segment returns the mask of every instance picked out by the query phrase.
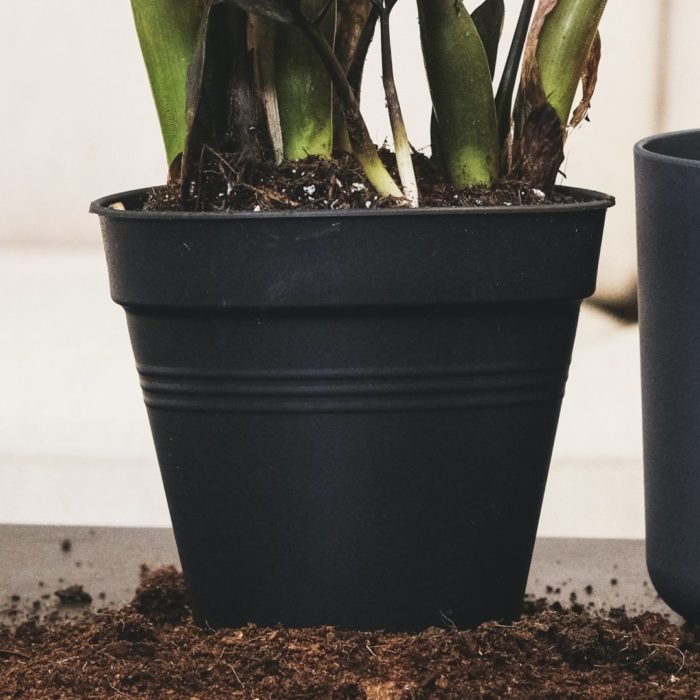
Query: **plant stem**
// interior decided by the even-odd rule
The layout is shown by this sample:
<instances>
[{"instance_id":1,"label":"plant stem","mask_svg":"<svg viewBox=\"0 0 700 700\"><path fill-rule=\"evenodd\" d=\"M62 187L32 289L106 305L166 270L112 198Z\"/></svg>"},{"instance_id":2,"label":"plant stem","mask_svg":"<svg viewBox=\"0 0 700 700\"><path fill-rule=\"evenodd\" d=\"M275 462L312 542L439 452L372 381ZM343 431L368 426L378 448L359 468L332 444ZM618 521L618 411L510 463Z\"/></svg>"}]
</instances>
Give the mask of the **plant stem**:
<instances>
[{"instance_id":1,"label":"plant stem","mask_svg":"<svg viewBox=\"0 0 700 700\"><path fill-rule=\"evenodd\" d=\"M511 127L511 114L514 90L517 80L517 73L527 38L528 30L534 6L536 0L524 0L522 6L514 34L496 96L496 106L500 147L504 149Z\"/></svg>"},{"instance_id":2,"label":"plant stem","mask_svg":"<svg viewBox=\"0 0 700 700\"><path fill-rule=\"evenodd\" d=\"M412 207L419 207L419 192L413 165L411 148L407 133L396 86L394 75L390 31L390 22L391 6L382 8L380 15L383 82L392 131L397 162L400 177L406 198Z\"/></svg>"},{"instance_id":3,"label":"plant stem","mask_svg":"<svg viewBox=\"0 0 700 700\"><path fill-rule=\"evenodd\" d=\"M349 138L355 155L371 183L382 197L404 198L402 192L380 159L376 147L372 141L365 122L361 114L358 102L351 86L331 47L324 37L306 18L297 3L293 3L290 8L299 27L308 38L316 49L331 77L345 114Z\"/></svg>"}]
</instances>

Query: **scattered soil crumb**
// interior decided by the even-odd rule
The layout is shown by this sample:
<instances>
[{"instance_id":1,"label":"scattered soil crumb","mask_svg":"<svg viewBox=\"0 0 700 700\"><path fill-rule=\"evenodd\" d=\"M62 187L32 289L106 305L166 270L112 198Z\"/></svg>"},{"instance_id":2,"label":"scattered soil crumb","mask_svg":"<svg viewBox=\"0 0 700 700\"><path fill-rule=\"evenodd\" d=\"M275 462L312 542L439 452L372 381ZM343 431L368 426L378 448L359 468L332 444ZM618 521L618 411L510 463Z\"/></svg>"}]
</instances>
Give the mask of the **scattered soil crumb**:
<instances>
[{"instance_id":1,"label":"scattered soil crumb","mask_svg":"<svg viewBox=\"0 0 700 700\"><path fill-rule=\"evenodd\" d=\"M618 583L618 579L616 578L612 578L610 579L610 583L612 586L616 586Z\"/></svg>"},{"instance_id":2,"label":"scattered soil crumb","mask_svg":"<svg viewBox=\"0 0 700 700\"><path fill-rule=\"evenodd\" d=\"M61 550L66 553L71 551L72 549L72 542L70 539L66 538L61 543Z\"/></svg>"},{"instance_id":3,"label":"scattered soil crumb","mask_svg":"<svg viewBox=\"0 0 700 700\"><path fill-rule=\"evenodd\" d=\"M73 605L88 604L92 602L92 597L84 590L82 585L72 585L65 588L55 591L55 595L59 598L60 604L65 605Z\"/></svg>"},{"instance_id":4,"label":"scattered soil crumb","mask_svg":"<svg viewBox=\"0 0 700 700\"><path fill-rule=\"evenodd\" d=\"M311 157L299 162L285 162L278 166L271 162L252 161L239 154L220 154L205 150L201 163L201 179L191 185L188 195L189 209L197 211L226 212L250 212L271 211L369 209L406 207L406 202L378 196L354 158L345 156L330 160ZM546 193L514 181L498 182L492 187L479 186L457 191L445 182L440 171L428 157L415 153L414 163L421 191L421 207L477 207L535 205L576 202L575 198L558 190ZM183 211L183 201L179 184L153 189L143 208L149 211ZM394 154L382 149L381 156L393 176L398 177Z\"/></svg>"},{"instance_id":5,"label":"scattered soil crumb","mask_svg":"<svg viewBox=\"0 0 700 700\"><path fill-rule=\"evenodd\" d=\"M589 584L584 589L585 593L588 595L592 595L593 591L593 586Z\"/></svg>"}]
</instances>

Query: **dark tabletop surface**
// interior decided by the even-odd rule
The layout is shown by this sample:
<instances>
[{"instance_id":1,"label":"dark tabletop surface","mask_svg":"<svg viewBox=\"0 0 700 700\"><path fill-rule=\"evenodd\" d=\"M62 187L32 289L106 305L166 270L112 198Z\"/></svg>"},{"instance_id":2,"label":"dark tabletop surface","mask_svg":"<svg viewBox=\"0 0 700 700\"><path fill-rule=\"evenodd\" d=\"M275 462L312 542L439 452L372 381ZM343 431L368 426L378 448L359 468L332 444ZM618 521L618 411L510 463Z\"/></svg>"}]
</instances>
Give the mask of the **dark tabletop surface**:
<instances>
[{"instance_id":1,"label":"dark tabletop surface","mask_svg":"<svg viewBox=\"0 0 700 700\"><path fill-rule=\"evenodd\" d=\"M93 598L93 608L120 605L130 600L138 581L141 565L179 564L172 531L165 529L0 525L0 621L15 622L23 620L34 606L42 614L56 609L57 599L53 592L74 584L82 585ZM575 594L577 602L585 606L592 602L598 610L624 605L630 613L653 611L678 619L657 596L646 572L643 541L633 540L575 539L542 538L537 541L527 589L528 594L569 605L571 596Z\"/></svg>"}]
</instances>

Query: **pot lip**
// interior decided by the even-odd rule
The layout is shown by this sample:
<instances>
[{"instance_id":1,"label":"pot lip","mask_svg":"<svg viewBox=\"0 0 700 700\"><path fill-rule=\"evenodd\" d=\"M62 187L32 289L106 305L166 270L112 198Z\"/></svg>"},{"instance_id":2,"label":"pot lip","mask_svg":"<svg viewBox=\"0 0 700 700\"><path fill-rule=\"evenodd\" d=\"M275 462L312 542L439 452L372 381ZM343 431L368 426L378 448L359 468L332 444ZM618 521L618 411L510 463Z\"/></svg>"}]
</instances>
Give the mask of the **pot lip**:
<instances>
[{"instance_id":1,"label":"pot lip","mask_svg":"<svg viewBox=\"0 0 700 700\"><path fill-rule=\"evenodd\" d=\"M605 210L615 205L615 197L593 190L562 186L558 186L557 190L565 194L574 194L587 199L583 202L542 205L500 206L482 207L429 207L413 209L404 208L290 211L244 212L189 212L175 211L167 212L113 209L110 205L124 200L140 196L154 188L142 188L110 195L97 199L91 203L89 211L102 217L114 219L131 219L172 221L177 220L195 221L218 220L242 220L356 218L360 219L405 216L430 217L456 215L472 216L485 215L510 215L537 214L542 215Z\"/></svg>"},{"instance_id":2,"label":"pot lip","mask_svg":"<svg viewBox=\"0 0 700 700\"><path fill-rule=\"evenodd\" d=\"M682 165L691 168L700 168L700 159L678 157L656 152L648 149L654 144L662 142L666 140L689 135L696 135L700 140L700 129L686 129L674 131L658 133L647 137L637 142L634 147L635 154L652 161Z\"/></svg>"}]
</instances>

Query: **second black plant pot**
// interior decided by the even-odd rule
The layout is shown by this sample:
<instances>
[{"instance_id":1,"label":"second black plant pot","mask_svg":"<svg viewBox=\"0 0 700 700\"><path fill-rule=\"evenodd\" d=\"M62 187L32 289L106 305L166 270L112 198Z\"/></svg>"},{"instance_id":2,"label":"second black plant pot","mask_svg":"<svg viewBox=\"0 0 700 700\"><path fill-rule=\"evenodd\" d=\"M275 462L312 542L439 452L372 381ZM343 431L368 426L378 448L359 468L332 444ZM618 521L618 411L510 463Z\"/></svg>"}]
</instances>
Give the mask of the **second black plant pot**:
<instances>
[{"instance_id":1,"label":"second black plant pot","mask_svg":"<svg viewBox=\"0 0 700 700\"><path fill-rule=\"evenodd\" d=\"M113 196L92 205L101 218L113 299L124 306L182 562L197 621L214 627L256 624L297 626L332 625L360 629L415 630L444 623L467 627L488 619L512 619L520 613L581 300L593 293L605 212L612 201L602 194L578 191L582 204L480 210L408 210L239 215L139 213L143 192ZM128 211L108 208L120 200Z\"/></svg>"},{"instance_id":2,"label":"second black plant pot","mask_svg":"<svg viewBox=\"0 0 700 700\"><path fill-rule=\"evenodd\" d=\"M639 278L639 290L644 446L647 566L654 585L669 606L693 622L700 622L700 130L655 135L637 144L635 150Z\"/></svg>"}]
</instances>

